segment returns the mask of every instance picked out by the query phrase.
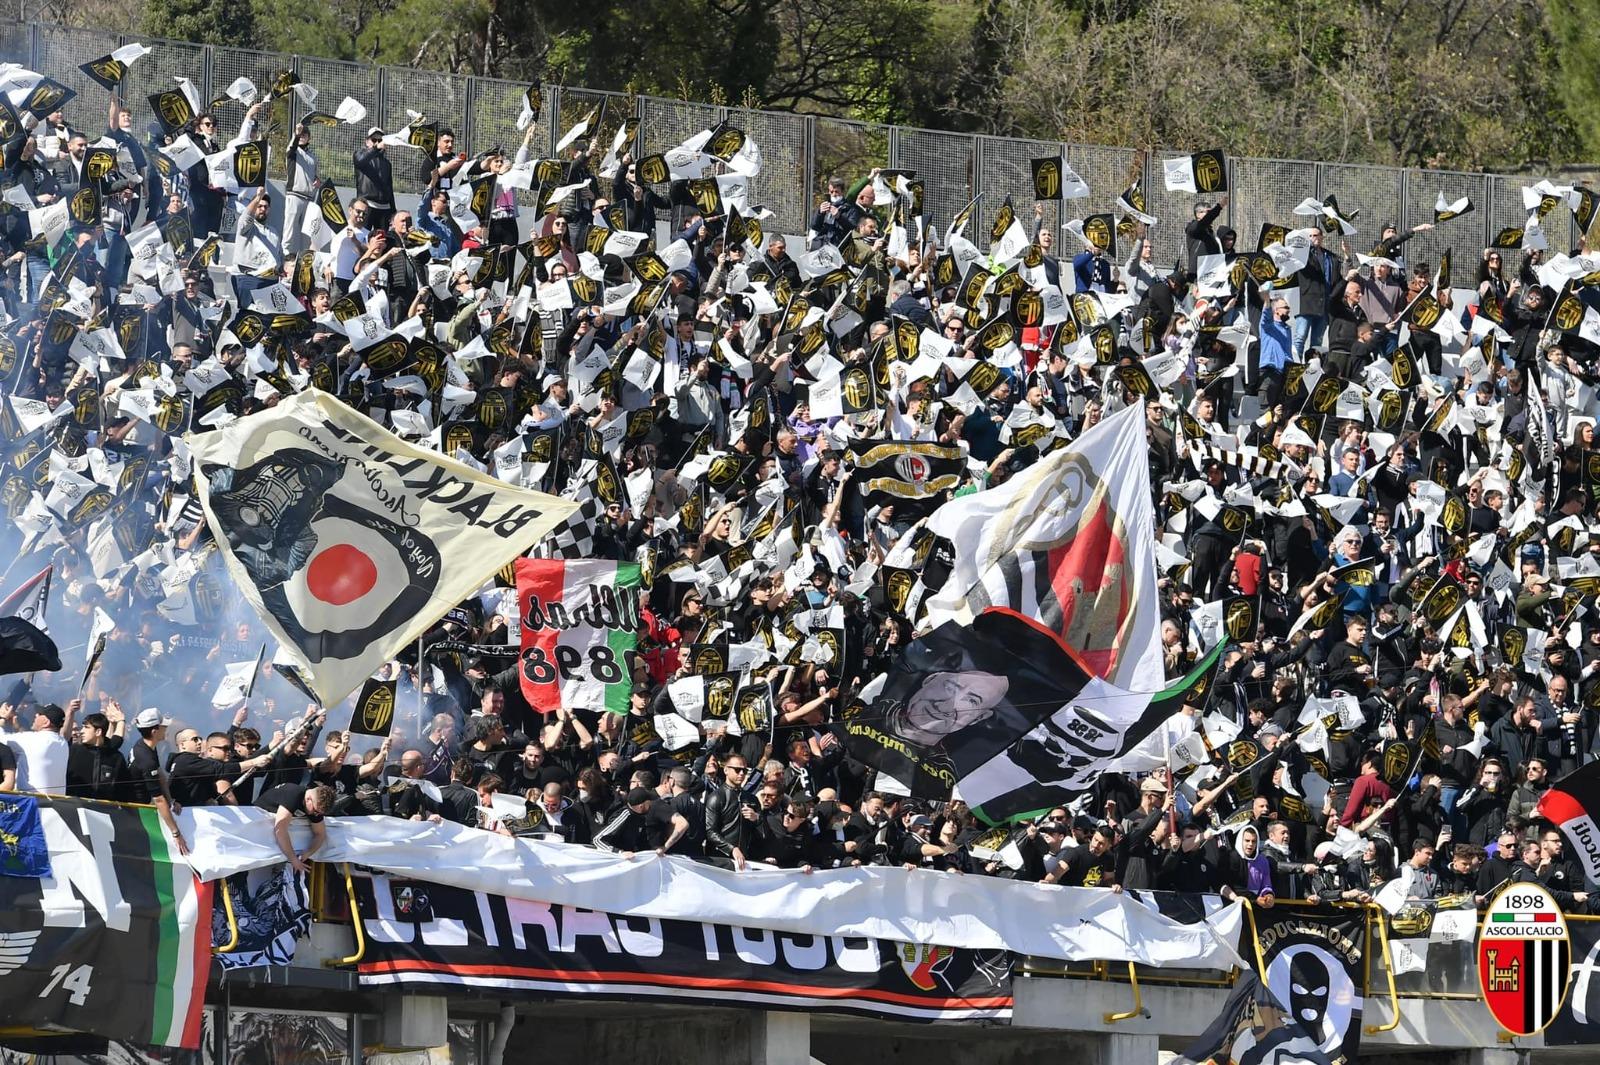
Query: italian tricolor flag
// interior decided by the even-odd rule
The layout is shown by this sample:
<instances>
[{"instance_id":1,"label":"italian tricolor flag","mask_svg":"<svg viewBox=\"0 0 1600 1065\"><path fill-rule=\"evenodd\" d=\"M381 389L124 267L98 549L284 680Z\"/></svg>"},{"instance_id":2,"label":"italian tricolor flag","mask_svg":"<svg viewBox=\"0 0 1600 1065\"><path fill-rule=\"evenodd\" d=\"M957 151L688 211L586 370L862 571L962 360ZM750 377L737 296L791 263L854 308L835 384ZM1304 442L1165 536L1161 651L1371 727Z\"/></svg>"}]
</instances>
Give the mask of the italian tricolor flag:
<instances>
[{"instance_id":1,"label":"italian tricolor flag","mask_svg":"<svg viewBox=\"0 0 1600 1065\"><path fill-rule=\"evenodd\" d=\"M141 1040L154 1045L199 1049L206 983L211 961L211 925L213 884L200 882L183 857L170 847L168 831L154 808L137 809L149 837L151 866L156 895L161 907L160 933L155 946L154 998L149 1037Z\"/></svg>"},{"instance_id":2,"label":"italian tricolor flag","mask_svg":"<svg viewBox=\"0 0 1600 1065\"><path fill-rule=\"evenodd\" d=\"M602 561L540 560L523 558L515 562L522 649L519 671L524 696L537 711L552 711L561 706L627 714L633 678L631 666L641 620L639 601L642 568L637 564Z\"/></svg>"}]
</instances>

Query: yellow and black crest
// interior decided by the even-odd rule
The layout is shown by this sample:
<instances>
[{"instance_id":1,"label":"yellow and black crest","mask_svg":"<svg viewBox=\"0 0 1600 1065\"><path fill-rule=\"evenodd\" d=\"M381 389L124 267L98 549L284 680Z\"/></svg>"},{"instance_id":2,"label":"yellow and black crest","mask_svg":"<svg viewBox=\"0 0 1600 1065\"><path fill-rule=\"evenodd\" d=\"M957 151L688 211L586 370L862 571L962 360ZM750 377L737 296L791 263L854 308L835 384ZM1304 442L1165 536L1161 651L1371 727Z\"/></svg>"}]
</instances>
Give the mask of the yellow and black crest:
<instances>
[{"instance_id":1,"label":"yellow and black crest","mask_svg":"<svg viewBox=\"0 0 1600 1065\"><path fill-rule=\"evenodd\" d=\"M149 102L152 110L166 133L170 135L177 135L192 123L196 117L194 109L185 95L176 89L149 95Z\"/></svg>"},{"instance_id":2,"label":"yellow and black crest","mask_svg":"<svg viewBox=\"0 0 1600 1065\"><path fill-rule=\"evenodd\" d=\"M1228 186L1225 158L1220 151L1208 150L1195 154L1191 158L1195 187L1198 192L1204 194L1214 194L1226 191Z\"/></svg>"},{"instance_id":3,"label":"yellow and black crest","mask_svg":"<svg viewBox=\"0 0 1600 1065\"><path fill-rule=\"evenodd\" d=\"M1113 216L1109 214L1095 214L1084 219L1083 226L1084 239L1100 251L1115 256L1115 232Z\"/></svg>"},{"instance_id":4,"label":"yellow and black crest","mask_svg":"<svg viewBox=\"0 0 1600 1065\"><path fill-rule=\"evenodd\" d=\"M1584 306L1580 298L1575 294L1567 291L1557 302L1551 314L1552 326L1564 332L1575 332L1582 324L1585 312Z\"/></svg>"},{"instance_id":5,"label":"yellow and black crest","mask_svg":"<svg viewBox=\"0 0 1600 1065\"><path fill-rule=\"evenodd\" d=\"M1394 352L1391 367L1391 376L1397 388L1404 390L1409 389L1415 385L1418 377L1415 360L1408 347L1401 347Z\"/></svg>"},{"instance_id":6,"label":"yellow and black crest","mask_svg":"<svg viewBox=\"0 0 1600 1065\"><path fill-rule=\"evenodd\" d=\"M360 724L358 731L368 735L387 735L393 722L395 703L395 685L393 681L368 682L366 690L362 693L360 705L355 712Z\"/></svg>"},{"instance_id":7,"label":"yellow and black crest","mask_svg":"<svg viewBox=\"0 0 1600 1065\"><path fill-rule=\"evenodd\" d=\"M68 214L74 224L83 227L95 227L100 224L101 200L98 185L85 184L74 193L68 203Z\"/></svg>"},{"instance_id":8,"label":"yellow and black crest","mask_svg":"<svg viewBox=\"0 0 1600 1065\"><path fill-rule=\"evenodd\" d=\"M43 78L34 86L20 106L20 110L28 112L39 118L43 118L62 109L66 103L77 95L75 91L50 78Z\"/></svg>"},{"instance_id":9,"label":"yellow and black crest","mask_svg":"<svg viewBox=\"0 0 1600 1065\"><path fill-rule=\"evenodd\" d=\"M705 153L726 163L742 149L746 142L746 136L743 130L730 126L723 126L710 137L703 148Z\"/></svg>"},{"instance_id":10,"label":"yellow and black crest","mask_svg":"<svg viewBox=\"0 0 1600 1065\"><path fill-rule=\"evenodd\" d=\"M336 230L345 228L348 224L348 219L336 188L331 184L324 183L319 189L316 196L316 201L324 222L331 228Z\"/></svg>"},{"instance_id":11,"label":"yellow and black crest","mask_svg":"<svg viewBox=\"0 0 1600 1065\"><path fill-rule=\"evenodd\" d=\"M1431 330L1438 322L1443 314L1443 308L1432 295L1424 294L1414 300L1406 310L1404 318L1410 325L1419 330Z\"/></svg>"},{"instance_id":12,"label":"yellow and black crest","mask_svg":"<svg viewBox=\"0 0 1600 1065\"><path fill-rule=\"evenodd\" d=\"M1525 229L1520 226L1502 228L1497 232L1491 243L1492 248L1503 250L1519 248L1523 241Z\"/></svg>"},{"instance_id":13,"label":"yellow and black crest","mask_svg":"<svg viewBox=\"0 0 1600 1065\"><path fill-rule=\"evenodd\" d=\"M436 151L439 132L438 122L432 122L419 125L411 125L408 135L407 142L413 147L428 155L432 155Z\"/></svg>"},{"instance_id":14,"label":"yellow and black crest","mask_svg":"<svg viewBox=\"0 0 1600 1065\"><path fill-rule=\"evenodd\" d=\"M990 231L990 241L998 241L1006 232L1016 220L1016 213L1010 198L1008 196L997 212Z\"/></svg>"},{"instance_id":15,"label":"yellow and black crest","mask_svg":"<svg viewBox=\"0 0 1600 1065\"><path fill-rule=\"evenodd\" d=\"M1224 630L1233 642L1247 642L1255 637L1257 626L1257 613L1256 601L1253 597L1241 596L1231 596L1224 601L1222 613Z\"/></svg>"},{"instance_id":16,"label":"yellow and black crest","mask_svg":"<svg viewBox=\"0 0 1600 1065\"><path fill-rule=\"evenodd\" d=\"M268 142L264 140L246 142L234 148L233 161L233 174L241 188L252 188L264 186L266 178L268 159Z\"/></svg>"},{"instance_id":17,"label":"yellow and black crest","mask_svg":"<svg viewBox=\"0 0 1600 1065\"><path fill-rule=\"evenodd\" d=\"M643 184L658 184L667 182L670 178L670 171L664 155L657 153L645 157L636 163L635 174L638 181Z\"/></svg>"},{"instance_id":18,"label":"yellow and black crest","mask_svg":"<svg viewBox=\"0 0 1600 1065\"><path fill-rule=\"evenodd\" d=\"M116 92L127 72L127 65L109 55L107 55L79 65L79 69L92 80L109 91Z\"/></svg>"},{"instance_id":19,"label":"yellow and black crest","mask_svg":"<svg viewBox=\"0 0 1600 1065\"><path fill-rule=\"evenodd\" d=\"M1031 160L1031 165L1035 197L1039 200L1055 200L1060 198L1063 185L1060 159L1056 156Z\"/></svg>"}]
</instances>

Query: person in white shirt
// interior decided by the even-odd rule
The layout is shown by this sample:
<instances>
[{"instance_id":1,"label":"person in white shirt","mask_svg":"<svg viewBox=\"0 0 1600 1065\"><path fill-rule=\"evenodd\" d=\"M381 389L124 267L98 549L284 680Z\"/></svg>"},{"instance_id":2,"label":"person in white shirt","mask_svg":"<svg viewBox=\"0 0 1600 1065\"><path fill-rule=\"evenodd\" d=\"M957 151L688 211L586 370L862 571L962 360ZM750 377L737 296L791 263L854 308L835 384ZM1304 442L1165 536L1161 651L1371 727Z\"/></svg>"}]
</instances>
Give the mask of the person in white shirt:
<instances>
[{"instance_id":1,"label":"person in white shirt","mask_svg":"<svg viewBox=\"0 0 1600 1065\"><path fill-rule=\"evenodd\" d=\"M348 215L349 224L334 237L331 249L331 287L341 296L348 292L355 276L357 263L365 253L371 232L367 229L368 206L365 200L357 199L351 204Z\"/></svg>"},{"instance_id":2,"label":"person in white shirt","mask_svg":"<svg viewBox=\"0 0 1600 1065\"><path fill-rule=\"evenodd\" d=\"M271 198L264 186L256 190L255 194L239 215L234 246L234 265L237 272L236 279L242 281L245 274L266 284L275 281L282 272L283 260L282 243L279 234L268 225ZM247 302L245 292L239 293L241 306Z\"/></svg>"},{"instance_id":3,"label":"person in white shirt","mask_svg":"<svg viewBox=\"0 0 1600 1065\"><path fill-rule=\"evenodd\" d=\"M65 795L69 744L63 735L73 715L81 704L75 698L67 711L52 703L37 707L30 732L6 734L3 742L14 752L16 760L16 791L61 795Z\"/></svg>"}]
</instances>

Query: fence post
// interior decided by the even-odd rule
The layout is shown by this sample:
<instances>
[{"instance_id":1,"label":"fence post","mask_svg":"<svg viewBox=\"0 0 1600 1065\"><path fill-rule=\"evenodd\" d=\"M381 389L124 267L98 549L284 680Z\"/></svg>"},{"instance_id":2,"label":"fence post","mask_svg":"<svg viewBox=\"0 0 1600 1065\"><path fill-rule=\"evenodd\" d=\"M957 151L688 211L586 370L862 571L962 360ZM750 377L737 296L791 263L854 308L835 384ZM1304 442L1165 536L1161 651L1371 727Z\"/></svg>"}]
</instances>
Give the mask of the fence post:
<instances>
[{"instance_id":1,"label":"fence post","mask_svg":"<svg viewBox=\"0 0 1600 1065\"><path fill-rule=\"evenodd\" d=\"M370 125L385 127L389 126L387 102L387 67L379 65L374 67L377 74L375 96L375 113L369 117Z\"/></svg>"},{"instance_id":2,"label":"fence post","mask_svg":"<svg viewBox=\"0 0 1600 1065\"><path fill-rule=\"evenodd\" d=\"M554 147L562 134L561 123L561 86L555 85L550 87L550 94L546 101L546 108L550 116L550 120L547 124L546 155L554 155Z\"/></svg>"},{"instance_id":3,"label":"fence post","mask_svg":"<svg viewBox=\"0 0 1600 1065\"><path fill-rule=\"evenodd\" d=\"M890 125L887 129L887 157L886 168L891 169L898 169L900 165L899 155L900 151L900 130L898 126Z\"/></svg>"},{"instance_id":4,"label":"fence post","mask_svg":"<svg viewBox=\"0 0 1600 1065\"><path fill-rule=\"evenodd\" d=\"M209 44L203 46L202 59L201 83L202 105L213 98L215 46Z\"/></svg>"},{"instance_id":5,"label":"fence post","mask_svg":"<svg viewBox=\"0 0 1600 1065\"><path fill-rule=\"evenodd\" d=\"M980 134L975 136L973 172L973 201L977 203L980 215L982 206L984 157L987 137Z\"/></svg>"},{"instance_id":6,"label":"fence post","mask_svg":"<svg viewBox=\"0 0 1600 1065\"><path fill-rule=\"evenodd\" d=\"M815 115L802 116L802 175L803 187L800 199L802 216L805 223L810 223L810 203L816 183L815 134Z\"/></svg>"}]
</instances>

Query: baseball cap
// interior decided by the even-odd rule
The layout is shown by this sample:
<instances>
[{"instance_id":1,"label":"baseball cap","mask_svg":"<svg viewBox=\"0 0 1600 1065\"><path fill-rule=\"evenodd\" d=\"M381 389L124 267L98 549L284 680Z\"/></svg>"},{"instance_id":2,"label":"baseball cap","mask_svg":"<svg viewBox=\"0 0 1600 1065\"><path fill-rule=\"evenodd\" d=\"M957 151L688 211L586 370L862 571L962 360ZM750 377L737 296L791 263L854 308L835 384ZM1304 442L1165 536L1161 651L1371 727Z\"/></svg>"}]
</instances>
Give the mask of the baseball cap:
<instances>
[{"instance_id":1,"label":"baseball cap","mask_svg":"<svg viewBox=\"0 0 1600 1065\"><path fill-rule=\"evenodd\" d=\"M368 139L375 137L380 137L384 135L382 127L374 126L367 131L367 135Z\"/></svg>"},{"instance_id":2,"label":"baseball cap","mask_svg":"<svg viewBox=\"0 0 1600 1065\"><path fill-rule=\"evenodd\" d=\"M62 728L65 722L65 711L60 707L53 704L38 707L36 712L39 716L43 716L49 722L51 729L58 731Z\"/></svg>"},{"instance_id":3,"label":"baseball cap","mask_svg":"<svg viewBox=\"0 0 1600 1065\"><path fill-rule=\"evenodd\" d=\"M148 729L171 724L171 718L163 716L159 709L150 707L140 711L134 719L133 724L136 729Z\"/></svg>"},{"instance_id":4,"label":"baseball cap","mask_svg":"<svg viewBox=\"0 0 1600 1065\"><path fill-rule=\"evenodd\" d=\"M627 792L626 799L627 805L635 806L651 802L658 796L649 789L642 787L636 787Z\"/></svg>"},{"instance_id":5,"label":"baseball cap","mask_svg":"<svg viewBox=\"0 0 1600 1065\"><path fill-rule=\"evenodd\" d=\"M918 827L931 826L934 821L926 815L919 814L912 817L908 823L910 827Z\"/></svg>"}]
</instances>

